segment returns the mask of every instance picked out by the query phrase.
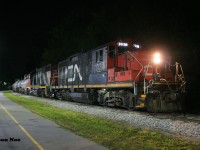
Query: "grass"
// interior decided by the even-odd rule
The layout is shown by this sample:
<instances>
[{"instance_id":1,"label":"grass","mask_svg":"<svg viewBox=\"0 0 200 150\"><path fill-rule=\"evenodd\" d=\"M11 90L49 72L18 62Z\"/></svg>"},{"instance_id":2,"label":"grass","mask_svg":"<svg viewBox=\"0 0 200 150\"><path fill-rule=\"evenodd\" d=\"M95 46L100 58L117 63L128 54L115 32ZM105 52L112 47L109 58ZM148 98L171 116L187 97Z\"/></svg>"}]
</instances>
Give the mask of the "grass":
<instances>
[{"instance_id":1,"label":"grass","mask_svg":"<svg viewBox=\"0 0 200 150\"><path fill-rule=\"evenodd\" d=\"M3 93L11 100L19 104L37 114L44 117L49 119L55 122L64 128L68 129L77 134L87 138L100 144L103 145L109 149L119 150L128 149L139 150L144 149L151 150L149 149L170 150L181 150L185 149L187 150L200 149L199 143L178 140L155 131L151 131L146 129L140 129L131 127L125 124L98 117L69 110L60 109L46 104L44 103L33 100L15 95L10 92Z\"/></svg>"}]
</instances>

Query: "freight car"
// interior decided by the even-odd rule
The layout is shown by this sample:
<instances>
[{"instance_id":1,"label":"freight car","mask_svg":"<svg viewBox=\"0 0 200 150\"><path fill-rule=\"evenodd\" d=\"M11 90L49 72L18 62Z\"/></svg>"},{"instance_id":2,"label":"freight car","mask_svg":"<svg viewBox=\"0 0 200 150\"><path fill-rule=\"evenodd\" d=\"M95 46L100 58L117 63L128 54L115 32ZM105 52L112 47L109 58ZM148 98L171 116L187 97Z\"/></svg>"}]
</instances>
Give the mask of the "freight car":
<instances>
[{"instance_id":1,"label":"freight car","mask_svg":"<svg viewBox=\"0 0 200 150\"><path fill-rule=\"evenodd\" d=\"M113 107L123 107L129 109L134 109L143 108L150 112L168 112L181 111L182 107L181 105L186 91L185 90L186 83L181 65L177 62L173 65L171 65L170 55L156 51L143 49L131 39L125 39L123 40L119 40L107 43L89 51L76 54L71 56L55 65L50 64L44 67L38 69L30 74L31 86L30 93L35 95L65 100L89 103L97 103L101 105Z\"/></svg>"},{"instance_id":2,"label":"freight car","mask_svg":"<svg viewBox=\"0 0 200 150\"><path fill-rule=\"evenodd\" d=\"M16 92L17 92L25 94L29 94L30 90L30 78L29 73L28 75L24 75L24 79L20 80L16 80L14 84L12 86L13 91Z\"/></svg>"}]
</instances>

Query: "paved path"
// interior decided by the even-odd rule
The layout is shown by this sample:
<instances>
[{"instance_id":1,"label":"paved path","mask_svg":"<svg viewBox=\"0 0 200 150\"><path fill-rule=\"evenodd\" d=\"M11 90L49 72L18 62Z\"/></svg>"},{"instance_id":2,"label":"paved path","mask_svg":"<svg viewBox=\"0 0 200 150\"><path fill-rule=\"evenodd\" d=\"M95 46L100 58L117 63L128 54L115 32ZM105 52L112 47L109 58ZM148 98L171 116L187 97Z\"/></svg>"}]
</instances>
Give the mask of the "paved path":
<instances>
[{"instance_id":1,"label":"paved path","mask_svg":"<svg viewBox=\"0 0 200 150\"><path fill-rule=\"evenodd\" d=\"M73 133L62 128L58 125L53 122L43 118L33 113L19 105L9 100L0 92L0 149L5 150L38 150L36 149L43 150L43 149L50 150L80 150L78 149L85 150L101 150L106 148L95 143L89 140L79 136Z\"/></svg>"}]
</instances>

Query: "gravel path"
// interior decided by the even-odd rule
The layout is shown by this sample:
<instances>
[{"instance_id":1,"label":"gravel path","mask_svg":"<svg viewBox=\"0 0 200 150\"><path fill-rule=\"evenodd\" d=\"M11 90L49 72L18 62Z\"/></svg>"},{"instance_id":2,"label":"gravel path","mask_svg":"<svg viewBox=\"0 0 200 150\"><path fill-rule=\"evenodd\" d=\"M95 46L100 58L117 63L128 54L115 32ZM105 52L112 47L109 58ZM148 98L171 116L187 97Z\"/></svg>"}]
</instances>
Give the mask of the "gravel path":
<instances>
[{"instance_id":1,"label":"gravel path","mask_svg":"<svg viewBox=\"0 0 200 150\"><path fill-rule=\"evenodd\" d=\"M29 96L24 96L23 94L24 97L33 98L36 100L41 101L59 108L73 110L73 111L82 112L93 115L104 117L110 119L124 122L137 127L141 127L159 130L179 135L184 135L182 136L194 138L200 141L200 123L194 122L184 121L175 119L177 120L166 118L159 118L155 116L150 115L147 113L143 113L134 111L130 111L118 109L113 109L99 106L89 105L84 105L79 103L69 102L54 100L50 100L48 99Z\"/></svg>"}]
</instances>

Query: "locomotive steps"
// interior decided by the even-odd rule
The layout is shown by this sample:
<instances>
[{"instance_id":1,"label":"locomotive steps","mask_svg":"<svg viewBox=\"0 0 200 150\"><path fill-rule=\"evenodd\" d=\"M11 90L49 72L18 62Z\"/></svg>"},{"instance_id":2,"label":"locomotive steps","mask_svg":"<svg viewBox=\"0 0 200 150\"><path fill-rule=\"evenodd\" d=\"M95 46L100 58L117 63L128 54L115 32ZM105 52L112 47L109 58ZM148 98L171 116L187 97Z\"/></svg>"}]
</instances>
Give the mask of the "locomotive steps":
<instances>
[{"instance_id":1,"label":"locomotive steps","mask_svg":"<svg viewBox=\"0 0 200 150\"><path fill-rule=\"evenodd\" d=\"M131 149L155 149L160 147L160 149L165 148L172 149L175 147L178 149L198 149L200 141L197 141L195 145L194 142L182 141L174 139L170 136L166 136L154 130L152 131L147 129L155 129L191 138L198 140L200 139L200 124L196 122L184 122L186 121L158 118L154 117L147 114L143 114L138 112L127 111L116 109L111 109L103 107L83 105L79 103L66 102L60 101L51 100L29 96L22 96L27 98L19 97L10 93L6 93L7 96L14 101L28 108L32 111L37 113L56 122L60 125L78 134L86 137L107 147L111 149L125 149L128 147ZM134 126L140 127L140 129L132 127Z\"/></svg>"}]
</instances>

